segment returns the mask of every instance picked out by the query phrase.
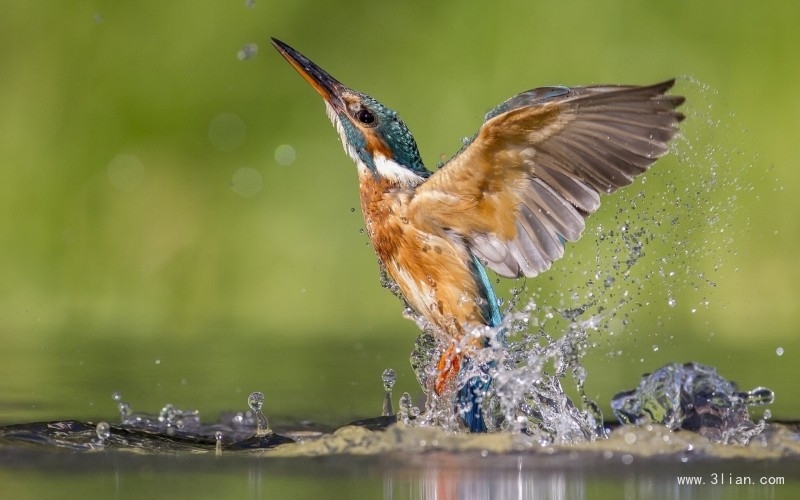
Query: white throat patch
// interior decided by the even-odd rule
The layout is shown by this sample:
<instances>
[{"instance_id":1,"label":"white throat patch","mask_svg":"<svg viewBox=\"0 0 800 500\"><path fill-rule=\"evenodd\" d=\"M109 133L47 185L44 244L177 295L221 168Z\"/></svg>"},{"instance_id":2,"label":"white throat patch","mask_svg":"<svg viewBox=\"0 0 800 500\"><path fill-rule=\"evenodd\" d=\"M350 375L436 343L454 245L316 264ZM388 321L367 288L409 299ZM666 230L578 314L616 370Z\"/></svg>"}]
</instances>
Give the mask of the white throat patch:
<instances>
[{"instance_id":1,"label":"white throat patch","mask_svg":"<svg viewBox=\"0 0 800 500\"><path fill-rule=\"evenodd\" d=\"M374 162L379 175L404 187L415 187L422 183L425 179L407 168L402 166L393 160L377 154L374 158Z\"/></svg>"}]
</instances>

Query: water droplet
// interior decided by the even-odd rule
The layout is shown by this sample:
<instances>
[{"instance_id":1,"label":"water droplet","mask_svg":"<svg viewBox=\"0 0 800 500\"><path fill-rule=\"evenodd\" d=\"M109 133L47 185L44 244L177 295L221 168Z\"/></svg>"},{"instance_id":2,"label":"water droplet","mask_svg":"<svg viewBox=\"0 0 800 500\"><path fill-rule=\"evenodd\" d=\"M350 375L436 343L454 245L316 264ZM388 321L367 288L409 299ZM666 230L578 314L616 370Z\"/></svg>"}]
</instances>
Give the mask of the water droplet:
<instances>
[{"instance_id":1,"label":"water droplet","mask_svg":"<svg viewBox=\"0 0 800 500\"><path fill-rule=\"evenodd\" d=\"M763 419L766 420L767 420L771 418L772 416L771 410L770 409L766 409L764 410Z\"/></svg>"},{"instance_id":2,"label":"water droplet","mask_svg":"<svg viewBox=\"0 0 800 500\"><path fill-rule=\"evenodd\" d=\"M744 394L746 404L751 405L759 405L772 404L774 401L774 392L768 388L762 387L758 387Z\"/></svg>"},{"instance_id":3,"label":"water droplet","mask_svg":"<svg viewBox=\"0 0 800 500\"><path fill-rule=\"evenodd\" d=\"M263 184L262 176L260 172L254 168L250 167L241 167L234 174L230 185L232 190L237 194L246 198L251 198L255 196L261 191Z\"/></svg>"},{"instance_id":4,"label":"water droplet","mask_svg":"<svg viewBox=\"0 0 800 500\"><path fill-rule=\"evenodd\" d=\"M258 52L258 48L257 44L253 43L248 43L241 48L237 53L237 59L242 60L240 61L248 60L256 56Z\"/></svg>"},{"instance_id":5,"label":"water droplet","mask_svg":"<svg viewBox=\"0 0 800 500\"><path fill-rule=\"evenodd\" d=\"M145 176L145 168L143 163L134 154L119 154L110 161L107 168L107 173L109 180L114 187L120 191L131 192L140 186Z\"/></svg>"},{"instance_id":6,"label":"water droplet","mask_svg":"<svg viewBox=\"0 0 800 500\"><path fill-rule=\"evenodd\" d=\"M123 423L125 423L125 417L127 417L131 412L129 404L124 402L119 402L118 407L118 409L121 415Z\"/></svg>"},{"instance_id":7,"label":"water droplet","mask_svg":"<svg viewBox=\"0 0 800 500\"><path fill-rule=\"evenodd\" d=\"M676 304L676 299L673 297L669 297L667 302L669 307L674 307Z\"/></svg>"},{"instance_id":8,"label":"water droplet","mask_svg":"<svg viewBox=\"0 0 800 500\"><path fill-rule=\"evenodd\" d=\"M394 370L390 368L383 371L382 378L385 390L391 390L396 382L396 374Z\"/></svg>"},{"instance_id":9,"label":"water droplet","mask_svg":"<svg viewBox=\"0 0 800 500\"><path fill-rule=\"evenodd\" d=\"M296 152L293 146L285 144L282 144L277 147L274 154L275 159L277 163L283 166L288 166L292 164L296 159Z\"/></svg>"},{"instance_id":10,"label":"water droplet","mask_svg":"<svg viewBox=\"0 0 800 500\"><path fill-rule=\"evenodd\" d=\"M155 362L156 365L160 365L161 361L160 359L156 359Z\"/></svg>"},{"instance_id":11,"label":"water droplet","mask_svg":"<svg viewBox=\"0 0 800 500\"><path fill-rule=\"evenodd\" d=\"M102 421L97 424L95 431L98 438L102 443L109 438L111 434L110 429L110 425L106 422Z\"/></svg>"},{"instance_id":12,"label":"water droplet","mask_svg":"<svg viewBox=\"0 0 800 500\"><path fill-rule=\"evenodd\" d=\"M118 391L114 391L112 394L112 399L115 401L121 401L122 396L120 392Z\"/></svg>"},{"instance_id":13,"label":"water droplet","mask_svg":"<svg viewBox=\"0 0 800 500\"><path fill-rule=\"evenodd\" d=\"M254 412L260 411L263 405L265 399L263 393L259 392L254 392L249 395L248 400L248 405Z\"/></svg>"},{"instance_id":14,"label":"water droplet","mask_svg":"<svg viewBox=\"0 0 800 500\"><path fill-rule=\"evenodd\" d=\"M784 353L784 348L782 347L778 347L776 350L777 357L778 356L782 356Z\"/></svg>"},{"instance_id":15,"label":"water droplet","mask_svg":"<svg viewBox=\"0 0 800 500\"><path fill-rule=\"evenodd\" d=\"M652 349L655 353L656 352L659 350L659 346L654 344L653 346L652 344Z\"/></svg>"}]
</instances>

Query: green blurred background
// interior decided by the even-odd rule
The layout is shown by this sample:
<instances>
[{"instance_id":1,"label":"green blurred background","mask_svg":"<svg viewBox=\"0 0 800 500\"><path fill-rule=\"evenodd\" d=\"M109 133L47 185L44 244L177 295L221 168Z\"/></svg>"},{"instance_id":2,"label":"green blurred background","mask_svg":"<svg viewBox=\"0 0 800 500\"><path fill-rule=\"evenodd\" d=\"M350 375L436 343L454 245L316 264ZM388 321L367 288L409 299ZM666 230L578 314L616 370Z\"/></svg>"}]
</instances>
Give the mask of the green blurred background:
<instances>
[{"instance_id":1,"label":"green blurred background","mask_svg":"<svg viewBox=\"0 0 800 500\"><path fill-rule=\"evenodd\" d=\"M346 83L398 110L414 133L428 166L451 154L478 128L484 112L516 92L546 84L647 83L681 75L676 91L688 95L686 140L628 193L607 199L601 212L590 220L587 234L549 274L526 284L539 297L569 307L572 293L585 294L588 273L624 247L612 238L601 244L598 227L613 231L630 219L656 237L635 267L635 301L624 308L627 326L616 320L592 335L598 346L587 357L589 395L603 403L664 362L692 360L713 365L748 389L761 384L776 389L775 417L800 418L800 398L796 393L800 276L795 247L799 243L796 146L800 125L799 3L661 2L412 2L332 2L218 1L77 1L10 2L0 24L0 422L64 418L116 418L111 392L118 389L135 410L157 411L164 402L200 409L209 420L220 410L243 409L250 390L266 392L268 414L285 420L312 418L330 423L377 414L381 404L380 372L387 366L398 370L398 389L419 392L407 362L417 327L401 317L400 302L379 285L376 263L358 211L355 168L342 151L319 98L268 44L269 35L286 41ZM503 281L502 290L520 283Z\"/></svg>"}]
</instances>

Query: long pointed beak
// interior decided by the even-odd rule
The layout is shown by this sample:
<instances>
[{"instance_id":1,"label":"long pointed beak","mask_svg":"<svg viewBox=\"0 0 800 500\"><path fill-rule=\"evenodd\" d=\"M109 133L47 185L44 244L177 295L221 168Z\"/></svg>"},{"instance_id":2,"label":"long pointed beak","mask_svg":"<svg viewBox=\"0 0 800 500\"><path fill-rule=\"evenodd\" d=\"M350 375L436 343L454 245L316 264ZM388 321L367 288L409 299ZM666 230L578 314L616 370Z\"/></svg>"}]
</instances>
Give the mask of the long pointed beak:
<instances>
[{"instance_id":1,"label":"long pointed beak","mask_svg":"<svg viewBox=\"0 0 800 500\"><path fill-rule=\"evenodd\" d=\"M271 42L280 53L309 84L330 104L339 109L344 109L344 104L341 98L341 92L347 88L329 74L303 55L288 45L275 38L271 38Z\"/></svg>"}]
</instances>

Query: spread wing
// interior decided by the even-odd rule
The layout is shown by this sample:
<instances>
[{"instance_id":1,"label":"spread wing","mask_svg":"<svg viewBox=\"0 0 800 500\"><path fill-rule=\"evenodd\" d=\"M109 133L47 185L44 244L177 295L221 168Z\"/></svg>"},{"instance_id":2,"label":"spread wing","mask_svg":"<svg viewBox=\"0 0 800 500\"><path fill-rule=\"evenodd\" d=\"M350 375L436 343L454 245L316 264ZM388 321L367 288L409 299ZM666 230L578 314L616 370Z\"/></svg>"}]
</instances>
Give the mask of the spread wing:
<instances>
[{"instance_id":1,"label":"spread wing","mask_svg":"<svg viewBox=\"0 0 800 500\"><path fill-rule=\"evenodd\" d=\"M459 235L483 263L505 277L535 276L564 254L563 242L578 240L585 226L584 218L599 209L599 193L610 193L630 183L668 150L668 143L676 133L683 115L675 110L684 101L683 97L664 94L675 84L673 80L649 86L546 87L525 92L508 100L490 112L474 139L444 166L418 187L408 210L418 224L427 225L428 229Z\"/></svg>"}]
</instances>

